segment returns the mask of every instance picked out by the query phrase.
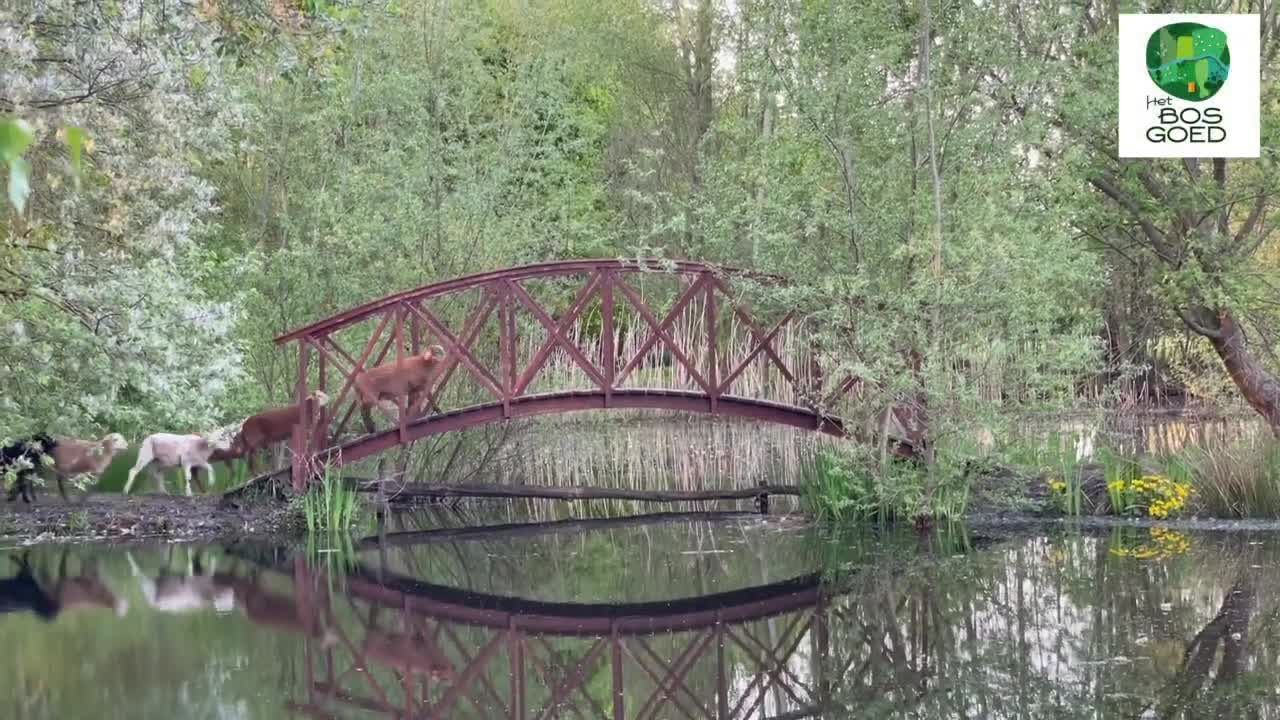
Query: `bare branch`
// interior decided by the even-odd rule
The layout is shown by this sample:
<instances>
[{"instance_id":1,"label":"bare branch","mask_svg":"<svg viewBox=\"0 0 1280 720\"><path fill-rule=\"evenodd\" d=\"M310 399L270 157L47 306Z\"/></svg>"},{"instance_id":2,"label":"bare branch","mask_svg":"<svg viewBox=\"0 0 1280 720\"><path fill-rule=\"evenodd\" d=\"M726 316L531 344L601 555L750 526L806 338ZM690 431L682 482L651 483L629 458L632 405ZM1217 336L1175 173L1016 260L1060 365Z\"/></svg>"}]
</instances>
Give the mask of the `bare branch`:
<instances>
[{"instance_id":1,"label":"bare branch","mask_svg":"<svg viewBox=\"0 0 1280 720\"><path fill-rule=\"evenodd\" d=\"M1221 339L1226 336L1219 330L1212 329L1202 322L1205 317L1211 317L1216 323L1216 315L1208 308L1201 306L1196 306L1185 310L1177 307L1176 311L1186 326L1196 333L1211 339Z\"/></svg>"},{"instance_id":2,"label":"bare branch","mask_svg":"<svg viewBox=\"0 0 1280 720\"><path fill-rule=\"evenodd\" d=\"M1091 184L1100 190L1127 211L1139 225L1148 239L1152 248L1159 257L1167 263L1177 266L1178 262L1172 248L1163 232L1147 219L1136 201L1106 177L1096 176L1089 179Z\"/></svg>"},{"instance_id":3,"label":"bare branch","mask_svg":"<svg viewBox=\"0 0 1280 720\"><path fill-rule=\"evenodd\" d=\"M1244 222L1233 238L1235 244L1239 245L1254 229L1263 215L1269 195L1260 193L1255 198L1254 206L1251 209L1249 214Z\"/></svg>"}]
</instances>

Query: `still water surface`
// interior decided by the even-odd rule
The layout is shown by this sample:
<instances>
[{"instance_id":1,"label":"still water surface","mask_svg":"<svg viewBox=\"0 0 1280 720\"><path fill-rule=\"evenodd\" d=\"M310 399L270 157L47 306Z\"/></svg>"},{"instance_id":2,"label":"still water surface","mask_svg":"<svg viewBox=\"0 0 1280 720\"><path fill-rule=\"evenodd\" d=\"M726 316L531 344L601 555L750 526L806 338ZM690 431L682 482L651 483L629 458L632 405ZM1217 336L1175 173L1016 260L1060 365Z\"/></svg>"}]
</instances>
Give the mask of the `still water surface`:
<instances>
[{"instance_id":1,"label":"still water surface","mask_svg":"<svg viewBox=\"0 0 1280 720\"><path fill-rule=\"evenodd\" d=\"M990 531L828 536L791 517L665 515L611 522L574 521L479 530L456 527L476 520L421 512L408 523L428 529L396 533L337 552L254 545L137 548L85 547L5 550L0 588L0 707L8 718L719 718L1047 718L1280 717L1280 536L1128 530L1098 535L1001 535Z\"/></svg>"},{"instance_id":2,"label":"still water surface","mask_svg":"<svg viewBox=\"0 0 1280 720\"><path fill-rule=\"evenodd\" d=\"M478 504L464 514L428 509L393 516L384 536L329 549L264 545L0 548L0 718L642 718L1280 718L1280 535L1200 534L1134 529L1092 535L950 530L928 534L847 531L833 537L793 517L687 514L592 520L586 516L634 516L653 507L619 501L584 508L542 503ZM548 432L460 434L408 466L411 475L492 482L656 488L733 487L802 481L827 439L743 423L638 422L567 426ZM1085 458L1102 446L1156 454L1252 432L1244 425L1170 422L1060 426L1052 437Z\"/></svg>"}]
</instances>

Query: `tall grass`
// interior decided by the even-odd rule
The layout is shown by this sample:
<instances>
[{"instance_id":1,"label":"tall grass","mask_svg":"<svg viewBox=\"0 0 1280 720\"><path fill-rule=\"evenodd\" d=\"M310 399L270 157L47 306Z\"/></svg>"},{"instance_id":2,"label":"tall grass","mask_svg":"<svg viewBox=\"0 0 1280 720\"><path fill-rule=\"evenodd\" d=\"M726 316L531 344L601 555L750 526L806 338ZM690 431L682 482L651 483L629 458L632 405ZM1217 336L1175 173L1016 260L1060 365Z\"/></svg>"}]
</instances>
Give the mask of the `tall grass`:
<instances>
[{"instance_id":1,"label":"tall grass","mask_svg":"<svg viewBox=\"0 0 1280 720\"><path fill-rule=\"evenodd\" d=\"M1185 460L1186 469L1194 475L1201 506L1206 513L1220 517L1275 517L1280 515L1280 441L1238 443L1213 447L1198 448L1189 452Z\"/></svg>"},{"instance_id":2,"label":"tall grass","mask_svg":"<svg viewBox=\"0 0 1280 720\"><path fill-rule=\"evenodd\" d=\"M346 533L355 528L362 501L356 489L347 484L338 468L333 465L326 465L322 471L320 481L311 483L301 501L301 509L308 533L312 534L323 531L334 533Z\"/></svg>"},{"instance_id":3,"label":"tall grass","mask_svg":"<svg viewBox=\"0 0 1280 720\"><path fill-rule=\"evenodd\" d=\"M1103 468L1110 512L1117 515L1126 515L1133 509L1137 500L1132 489L1133 482L1143 476L1143 467L1136 458L1124 456L1108 448L1102 448L1097 453L1096 458Z\"/></svg>"}]
</instances>

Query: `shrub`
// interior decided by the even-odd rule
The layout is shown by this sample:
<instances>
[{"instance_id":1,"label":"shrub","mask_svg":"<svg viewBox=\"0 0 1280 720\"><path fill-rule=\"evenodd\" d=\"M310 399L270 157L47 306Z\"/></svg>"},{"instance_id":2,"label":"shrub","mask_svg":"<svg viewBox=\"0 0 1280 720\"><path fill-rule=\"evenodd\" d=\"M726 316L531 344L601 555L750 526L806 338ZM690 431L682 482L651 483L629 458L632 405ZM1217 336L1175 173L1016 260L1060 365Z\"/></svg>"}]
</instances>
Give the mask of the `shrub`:
<instances>
[{"instance_id":1,"label":"shrub","mask_svg":"<svg viewBox=\"0 0 1280 720\"><path fill-rule=\"evenodd\" d=\"M957 518L963 516L967 508L969 483L961 465L951 462L949 457L940 452L931 481L927 468L920 464L906 461L895 461L882 468L867 452L858 450L842 452L828 450L819 455L813 478L803 488L803 502L807 511L823 520L838 522L856 519L884 522L922 517L937 518Z\"/></svg>"}]
</instances>

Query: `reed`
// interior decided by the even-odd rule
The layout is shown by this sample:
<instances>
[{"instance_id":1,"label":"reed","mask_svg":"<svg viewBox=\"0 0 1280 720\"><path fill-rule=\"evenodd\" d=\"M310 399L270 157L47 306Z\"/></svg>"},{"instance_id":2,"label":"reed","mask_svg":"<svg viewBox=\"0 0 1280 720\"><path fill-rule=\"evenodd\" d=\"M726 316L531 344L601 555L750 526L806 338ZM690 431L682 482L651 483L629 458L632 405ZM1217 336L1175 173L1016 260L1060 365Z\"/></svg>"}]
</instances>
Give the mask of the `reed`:
<instances>
[{"instance_id":1,"label":"reed","mask_svg":"<svg viewBox=\"0 0 1280 720\"><path fill-rule=\"evenodd\" d=\"M1078 446L1063 434L1050 434L1043 442L1031 443L1021 441L1012 443L1005 447L1001 453L1002 460L1022 474L1037 478L1043 478L1049 489L1051 499L1060 511L1068 515L1077 516L1085 513L1084 479L1080 471L1081 458Z\"/></svg>"},{"instance_id":2,"label":"reed","mask_svg":"<svg viewBox=\"0 0 1280 720\"><path fill-rule=\"evenodd\" d=\"M490 475L497 482L518 482L547 487L590 486L637 490L706 490L750 487L763 483L777 484L799 476L813 463L820 448L830 445L834 440L797 430L729 419L676 420L657 412L629 413L621 421L615 412L592 423L580 415L571 419L549 418L529 425L526 432L517 433L495 463ZM593 501L592 506L614 512L652 511L653 506L629 501ZM538 503L529 508L535 515L545 511L546 503ZM783 510L787 501L779 499L779 510Z\"/></svg>"},{"instance_id":3,"label":"reed","mask_svg":"<svg viewBox=\"0 0 1280 720\"><path fill-rule=\"evenodd\" d=\"M837 524L852 521L884 523L925 518L932 520L959 520L968 511L969 481L964 472L941 453L931 476L926 468L915 463L896 462L881 466L871 452L861 448L825 451L820 455L812 476L802 486L802 505L807 512L822 521Z\"/></svg>"},{"instance_id":4,"label":"reed","mask_svg":"<svg viewBox=\"0 0 1280 720\"><path fill-rule=\"evenodd\" d=\"M359 556L350 532L312 533L307 535L305 547L307 563L311 568L323 571L330 593L343 589L345 577L357 568Z\"/></svg>"},{"instance_id":5,"label":"reed","mask_svg":"<svg viewBox=\"0 0 1280 720\"><path fill-rule=\"evenodd\" d=\"M346 482L336 465L326 464L323 469L319 481L311 483L301 500L301 510L308 534L325 533L348 533L355 528L362 501L357 491Z\"/></svg>"},{"instance_id":6,"label":"reed","mask_svg":"<svg viewBox=\"0 0 1280 720\"><path fill-rule=\"evenodd\" d=\"M1204 446L1190 451L1184 461L1185 471L1193 475L1199 503L1206 513L1219 517L1280 517L1280 442L1267 440L1254 442L1243 441L1229 444Z\"/></svg>"}]
</instances>

